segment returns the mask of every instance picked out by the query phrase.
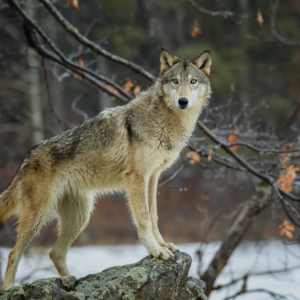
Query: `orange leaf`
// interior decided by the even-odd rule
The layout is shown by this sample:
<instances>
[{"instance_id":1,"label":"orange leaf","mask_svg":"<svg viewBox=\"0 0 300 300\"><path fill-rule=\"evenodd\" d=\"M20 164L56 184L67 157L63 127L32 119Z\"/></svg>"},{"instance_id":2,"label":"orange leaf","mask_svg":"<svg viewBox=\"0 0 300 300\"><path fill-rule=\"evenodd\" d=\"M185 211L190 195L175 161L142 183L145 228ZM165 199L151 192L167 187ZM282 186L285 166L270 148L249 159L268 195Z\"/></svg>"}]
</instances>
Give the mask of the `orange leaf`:
<instances>
[{"instance_id":1,"label":"orange leaf","mask_svg":"<svg viewBox=\"0 0 300 300\"><path fill-rule=\"evenodd\" d=\"M232 134L231 133L228 137L228 143L233 143L238 141L238 139L236 135ZM236 146L232 146L229 148L233 151L237 151L236 150L241 148L241 147L237 145Z\"/></svg>"},{"instance_id":2,"label":"orange leaf","mask_svg":"<svg viewBox=\"0 0 300 300\"><path fill-rule=\"evenodd\" d=\"M285 191L288 192L292 192L291 183L292 185L297 175L296 172L298 172L300 170L298 167L294 167L294 165L292 165L286 166L284 163L283 167L285 168L286 173L279 178L278 178L276 182L281 184L281 188Z\"/></svg>"},{"instance_id":3,"label":"orange leaf","mask_svg":"<svg viewBox=\"0 0 300 300\"><path fill-rule=\"evenodd\" d=\"M192 151L190 153L189 151L186 155L187 159L188 158L191 165L195 164L195 162L199 162L200 160L200 156L199 154Z\"/></svg>"},{"instance_id":4,"label":"orange leaf","mask_svg":"<svg viewBox=\"0 0 300 300\"><path fill-rule=\"evenodd\" d=\"M264 22L262 14L260 10L258 10L257 13L257 22L262 26Z\"/></svg>"},{"instance_id":5,"label":"orange leaf","mask_svg":"<svg viewBox=\"0 0 300 300\"><path fill-rule=\"evenodd\" d=\"M77 64L83 67L84 65L84 61L82 59L78 59Z\"/></svg>"},{"instance_id":6,"label":"orange leaf","mask_svg":"<svg viewBox=\"0 0 300 300\"><path fill-rule=\"evenodd\" d=\"M281 166L284 168L286 168L286 163L289 159L288 155L287 154L283 154L282 158L283 156L283 161L281 162Z\"/></svg>"},{"instance_id":7,"label":"orange leaf","mask_svg":"<svg viewBox=\"0 0 300 300\"><path fill-rule=\"evenodd\" d=\"M207 161L211 161L212 159L211 152L212 154L213 149L211 148L209 148L209 154L207 159L209 160Z\"/></svg>"},{"instance_id":8,"label":"orange leaf","mask_svg":"<svg viewBox=\"0 0 300 300\"><path fill-rule=\"evenodd\" d=\"M196 32L193 30L191 30L191 35L192 37L196 37L197 36L197 32Z\"/></svg>"},{"instance_id":9,"label":"orange leaf","mask_svg":"<svg viewBox=\"0 0 300 300\"><path fill-rule=\"evenodd\" d=\"M141 88L138 86L137 85L134 89L133 93L137 98L141 92Z\"/></svg>"},{"instance_id":10,"label":"orange leaf","mask_svg":"<svg viewBox=\"0 0 300 300\"><path fill-rule=\"evenodd\" d=\"M112 86L110 85L106 86L108 87L108 89L119 95L121 93L119 91ZM112 100L115 100L116 98L114 96L110 96Z\"/></svg>"},{"instance_id":11,"label":"orange leaf","mask_svg":"<svg viewBox=\"0 0 300 300\"><path fill-rule=\"evenodd\" d=\"M192 37L196 37L197 35L201 35L202 33L202 31L197 20L194 20L194 28L195 29L191 30L191 35Z\"/></svg>"},{"instance_id":12,"label":"orange leaf","mask_svg":"<svg viewBox=\"0 0 300 300\"><path fill-rule=\"evenodd\" d=\"M291 222L283 218L282 221L283 222L279 225L280 231L280 235L284 235L291 239L293 239L293 235L291 231L294 231L295 229L294 225L290 223Z\"/></svg>"},{"instance_id":13,"label":"orange leaf","mask_svg":"<svg viewBox=\"0 0 300 300\"><path fill-rule=\"evenodd\" d=\"M84 65L84 61L82 59L78 59L77 64L83 67ZM75 78L83 79L81 78L83 77L79 75L75 73L73 76Z\"/></svg>"},{"instance_id":14,"label":"orange leaf","mask_svg":"<svg viewBox=\"0 0 300 300\"><path fill-rule=\"evenodd\" d=\"M75 73L73 76L75 78L82 79L82 76Z\"/></svg>"},{"instance_id":15,"label":"orange leaf","mask_svg":"<svg viewBox=\"0 0 300 300\"><path fill-rule=\"evenodd\" d=\"M78 0L68 0L67 4L69 7L69 4L73 4L73 6L77 9L79 9L79 5Z\"/></svg>"},{"instance_id":16,"label":"orange leaf","mask_svg":"<svg viewBox=\"0 0 300 300\"><path fill-rule=\"evenodd\" d=\"M130 93L131 89L134 85L132 82L133 81L128 80L124 85L124 90L128 93Z\"/></svg>"}]
</instances>

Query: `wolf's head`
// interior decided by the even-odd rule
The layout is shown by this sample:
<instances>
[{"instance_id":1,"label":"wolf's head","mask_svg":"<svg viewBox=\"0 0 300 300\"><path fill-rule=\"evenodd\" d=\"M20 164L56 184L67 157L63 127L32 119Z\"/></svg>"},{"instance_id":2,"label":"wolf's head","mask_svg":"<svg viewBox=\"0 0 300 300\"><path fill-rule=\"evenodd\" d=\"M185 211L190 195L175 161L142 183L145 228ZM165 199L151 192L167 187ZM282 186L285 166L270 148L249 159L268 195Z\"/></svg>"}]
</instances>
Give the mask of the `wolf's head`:
<instances>
[{"instance_id":1,"label":"wolf's head","mask_svg":"<svg viewBox=\"0 0 300 300\"><path fill-rule=\"evenodd\" d=\"M181 110L186 110L197 104L203 106L210 93L210 83L209 78L211 63L211 54L207 51L204 52L191 61L184 60L177 57L170 53L166 49L162 48L160 59L161 65L161 70L160 77L165 100L169 102L168 105L175 106Z\"/></svg>"}]
</instances>

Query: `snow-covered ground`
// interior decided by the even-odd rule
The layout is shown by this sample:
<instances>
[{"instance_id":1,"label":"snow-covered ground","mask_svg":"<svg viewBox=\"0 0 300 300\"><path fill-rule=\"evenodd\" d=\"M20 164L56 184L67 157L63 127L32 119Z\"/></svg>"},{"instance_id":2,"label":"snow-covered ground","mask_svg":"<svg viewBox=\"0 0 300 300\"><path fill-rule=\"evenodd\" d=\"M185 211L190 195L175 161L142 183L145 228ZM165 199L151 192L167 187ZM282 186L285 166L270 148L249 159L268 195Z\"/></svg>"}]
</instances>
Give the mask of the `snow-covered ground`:
<instances>
[{"instance_id":1,"label":"snow-covered ground","mask_svg":"<svg viewBox=\"0 0 300 300\"><path fill-rule=\"evenodd\" d=\"M270 241L262 243L245 242L235 251L228 264L219 277L216 284L225 284L249 272L254 273L288 268L293 267L300 266L300 246L296 244L286 245L279 241ZM136 262L146 256L147 252L143 245L139 244L138 245L118 246L98 246L72 247L69 252L67 260L69 268L71 273L78 278L85 276L91 273L96 273L113 266L123 265ZM291 271L257 276L250 276L247 285L247 289L257 289L261 288L285 295L289 299L300 299L300 268ZM58 276L48 256L49 249L44 250L32 249L27 255L23 257L20 263L16 279L17 284L24 280L31 282L38 278ZM197 277L197 272L198 262L196 252L199 248L199 244L179 244L180 250L191 255L193 259L193 263L189 275ZM211 300L221 300L233 294L241 288L242 282L239 282L236 286L213 292L210 297ZM205 245L203 259L203 270L207 267L213 256L220 244L216 242ZM237 299L246 300L273 299L265 293L253 293L246 295L241 295ZM8 255L10 249L6 248L2 248L3 265L2 275L6 264Z\"/></svg>"}]
</instances>

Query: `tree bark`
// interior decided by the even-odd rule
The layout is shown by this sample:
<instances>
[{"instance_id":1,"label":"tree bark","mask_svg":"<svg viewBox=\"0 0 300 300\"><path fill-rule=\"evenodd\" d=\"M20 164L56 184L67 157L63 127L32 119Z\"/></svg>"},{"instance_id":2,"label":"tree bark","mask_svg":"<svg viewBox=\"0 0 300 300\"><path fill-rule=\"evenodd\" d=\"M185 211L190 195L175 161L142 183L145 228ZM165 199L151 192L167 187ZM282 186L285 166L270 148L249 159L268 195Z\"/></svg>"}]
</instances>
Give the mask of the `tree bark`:
<instances>
[{"instance_id":1,"label":"tree bark","mask_svg":"<svg viewBox=\"0 0 300 300\"><path fill-rule=\"evenodd\" d=\"M41 93L40 86L40 80L39 67L40 63L37 57L36 51L31 48L28 48L27 56L27 60L30 67L26 75L29 79L29 86L28 95L30 103L31 119L34 129L33 128L32 143L35 145L45 138L42 131L43 126L42 105ZM33 19L35 13L34 4L32 0L28 4L27 8L27 12Z\"/></svg>"}]
</instances>

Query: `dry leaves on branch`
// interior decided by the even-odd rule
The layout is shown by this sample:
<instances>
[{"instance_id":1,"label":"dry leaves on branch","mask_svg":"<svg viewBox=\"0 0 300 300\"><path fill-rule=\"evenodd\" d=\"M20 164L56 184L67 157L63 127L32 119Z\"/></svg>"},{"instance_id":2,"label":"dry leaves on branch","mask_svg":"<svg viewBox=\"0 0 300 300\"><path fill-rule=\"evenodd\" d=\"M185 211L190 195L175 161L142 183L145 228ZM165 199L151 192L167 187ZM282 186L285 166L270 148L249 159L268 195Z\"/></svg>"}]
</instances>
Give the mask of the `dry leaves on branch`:
<instances>
[{"instance_id":1,"label":"dry leaves on branch","mask_svg":"<svg viewBox=\"0 0 300 300\"><path fill-rule=\"evenodd\" d=\"M295 229L294 225L290 223L291 222L283 218L282 221L283 222L279 225L280 231L280 235L284 235L290 239L293 239L293 233L290 231L294 231Z\"/></svg>"},{"instance_id":2,"label":"dry leaves on branch","mask_svg":"<svg viewBox=\"0 0 300 300\"><path fill-rule=\"evenodd\" d=\"M202 33L202 31L197 20L194 20L194 28L195 29L191 30L191 35L192 37L196 37L197 35L201 35Z\"/></svg>"},{"instance_id":3,"label":"dry leaves on branch","mask_svg":"<svg viewBox=\"0 0 300 300\"><path fill-rule=\"evenodd\" d=\"M194 162L199 162L200 160L200 156L199 154L194 152L195 151L190 151L192 152L188 152L186 155L186 156L189 160L190 164L193 165L196 163Z\"/></svg>"},{"instance_id":4,"label":"dry leaves on branch","mask_svg":"<svg viewBox=\"0 0 300 300\"><path fill-rule=\"evenodd\" d=\"M83 67L84 65L84 61L82 59L78 59L77 64ZM82 79L82 76L79 75L75 73L73 76L75 78Z\"/></svg>"},{"instance_id":5,"label":"dry leaves on branch","mask_svg":"<svg viewBox=\"0 0 300 300\"><path fill-rule=\"evenodd\" d=\"M287 192L291 192L292 190L291 186L293 183L297 175L296 172L298 172L300 170L299 168L294 166L295 165L289 165L287 166L283 165L283 166L285 170L285 174L283 174L279 179L278 177L277 183L280 183L281 189L282 189Z\"/></svg>"},{"instance_id":6,"label":"dry leaves on branch","mask_svg":"<svg viewBox=\"0 0 300 300\"><path fill-rule=\"evenodd\" d=\"M238 139L236 135L232 134L231 133L228 137L228 143L233 143L238 141ZM233 151L235 151L241 148L239 145L235 145L237 146L232 146L229 148Z\"/></svg>"},{"instance_id":7,"label":"dry leaves on branch","mask_svg":"<svg viewBox=\"0 0 300 300\"><path fill-rule=\"evenodd\" d=\"M68 0L67 5L70 6L68 5L73 4L73 6L77 9L79 9L79 5L78 0Z\"/></svg>"}]
</instances>

